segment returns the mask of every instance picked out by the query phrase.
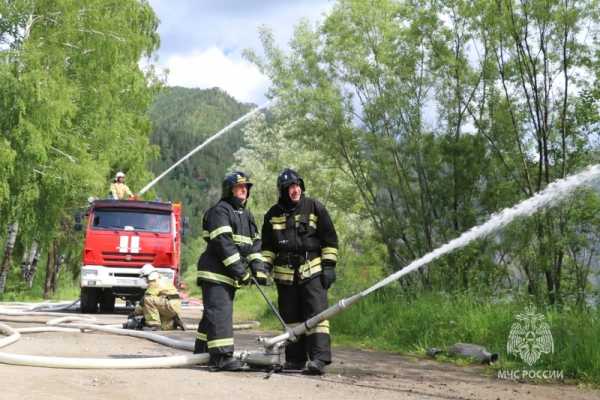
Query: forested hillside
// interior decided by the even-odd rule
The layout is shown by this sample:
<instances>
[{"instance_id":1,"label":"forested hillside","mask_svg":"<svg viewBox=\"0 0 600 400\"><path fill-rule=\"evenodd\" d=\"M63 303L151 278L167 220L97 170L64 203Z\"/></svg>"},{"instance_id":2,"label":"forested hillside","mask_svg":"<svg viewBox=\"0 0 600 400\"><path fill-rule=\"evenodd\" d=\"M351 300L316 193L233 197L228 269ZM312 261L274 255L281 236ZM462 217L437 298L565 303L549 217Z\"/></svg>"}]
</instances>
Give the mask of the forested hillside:
<instances>
[{"instance_id":1,"label":"forested hillside","mask_svg":"<svg viewBox=\"0 0 600 400\"><path fill-rule=\"evenodd\" d=\"M151 167L153 174L158 175L213 134L251 109L252 105L240 103L223 91L217 88L206 90L176 87L163 89L154 102L150 110L153 129L151 140L160 150L160 158L152 162ZM192 235L197 236L201 233L201 215L208 205L216 201L221 192L221 181L228 168L233 164L235 152L244 145L243 135L239 129L234 129L182 164L158 183L156 190L160 197L166 200L183 202L185 215L190 217Z\"/></svg>"}]
</instances>

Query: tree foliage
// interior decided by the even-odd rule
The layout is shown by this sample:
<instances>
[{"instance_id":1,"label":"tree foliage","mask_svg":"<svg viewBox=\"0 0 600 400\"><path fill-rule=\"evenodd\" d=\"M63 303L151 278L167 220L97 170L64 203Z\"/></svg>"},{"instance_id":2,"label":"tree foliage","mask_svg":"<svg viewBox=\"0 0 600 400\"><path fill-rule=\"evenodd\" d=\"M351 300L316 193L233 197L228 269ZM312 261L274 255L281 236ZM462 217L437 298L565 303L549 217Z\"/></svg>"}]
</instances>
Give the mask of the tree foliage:
<instances>
[{"instance_id":1,"label":"tree foliage","mask_svg":"<svg viewBox=\"0 0 600 400\"><path fill-rule=\"evenodd\" d=\"M146 113L154 91L154 78L140 70L138 63L143 56L148 56L158 47L157 18L146 1L127 0L43 1L21 0L0 1L0 139L2 143L0 167L0 228L5 231L7 224L17 221L20 226L20 247L22 251L35 239L45 249L56 248L65 253L72 244L69 218L77 208L84 206L89 195L103 197L108 193L108 182L117 170L127 170L130 185L140 184L151 176L145 164L157 154L149 142L149 123Z\"/></svg>"},{"instance_id":2,"label":"tree foliage","mask_svg":"<svg viewBox=\"0 0 600 400\"><path fill-rule=\"evenodd\" d=\"M380 239L386 246L390 270L396 270L487 218L490 214L530 196L558 178L562 178L597 160L598 94L598 5L596 1L448 1L338 0L323 22L315 25L305 21L298 25L288 53L278 48L268 30L261 31L265 57L248 54L272 80L271 95L278 97L282 122L294 121L285 134L306 144L317 143L321 153L351 178ZM501 238L485 239L436 263L406 283L451 290L485 287L495 292L524 283L529 294L552 303L560 303L575 290L587 290L587 279L565 289L582 262L580 240L590 244L596 232L584 218L595 208L596 195L592 193L516 224Z\"/></svg>"}]
</instances>

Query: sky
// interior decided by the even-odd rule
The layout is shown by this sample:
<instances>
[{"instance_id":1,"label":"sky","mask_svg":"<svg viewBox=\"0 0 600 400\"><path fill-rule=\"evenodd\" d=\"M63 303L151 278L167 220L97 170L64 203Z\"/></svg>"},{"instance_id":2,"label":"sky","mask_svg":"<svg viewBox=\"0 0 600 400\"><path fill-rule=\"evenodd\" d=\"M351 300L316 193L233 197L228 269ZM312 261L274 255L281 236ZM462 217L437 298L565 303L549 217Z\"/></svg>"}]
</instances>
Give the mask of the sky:
<instances>
[{"instance_id":1,"label":"sky","mask_svg":"<svg viewBox=\"0 0 600 400\"><path fill-rule=\"evenodd\" d=\"M158 29L161 39L161 43L155 63L159 68L167 69L167 85L172 86L182 86L192 88L205 88L220 87L239 101L261 104L266 101L265 95L270 81L252 64L242 57L243 49L252 49L260 53L261 47L257 28L264 25L272 30L277 45L285 49L292 36L294 28L301 18L307 18L313 22L323 19L324 14L333 6L332 0L148 0L161 22Z\"/></svg>"}]
</instances>

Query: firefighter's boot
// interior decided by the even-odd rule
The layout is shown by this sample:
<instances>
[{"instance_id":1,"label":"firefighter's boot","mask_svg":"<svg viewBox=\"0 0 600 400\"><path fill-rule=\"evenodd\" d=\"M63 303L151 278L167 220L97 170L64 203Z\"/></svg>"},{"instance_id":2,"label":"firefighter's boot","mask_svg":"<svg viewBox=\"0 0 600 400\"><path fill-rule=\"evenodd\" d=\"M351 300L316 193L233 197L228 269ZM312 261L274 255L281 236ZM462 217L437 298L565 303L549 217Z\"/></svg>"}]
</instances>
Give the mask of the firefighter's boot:
<instances>
[{"instance_id":1,"label":"firefighter's boot","mask_svg":"<svg viewBox=\"0 0 600 400\"><path fill-rule=\"evenodd\" d=\"M243 369L243 363L239 360L230 355L223 354L213 358L213 364L214 362L213 371L239 371Z\"/></svg>"},{"instance_id":2,"label":"firefighter's boot","mask_svg":"<svg viewBox=\"0 0 600 400\"><path fill-rule=\"evenodd\" d=\"M304 374L311 375L323 375L326 364L326 363L320 360L311 360L306 364L306 368L303 371Z\"/></svg>"}]
</instances>

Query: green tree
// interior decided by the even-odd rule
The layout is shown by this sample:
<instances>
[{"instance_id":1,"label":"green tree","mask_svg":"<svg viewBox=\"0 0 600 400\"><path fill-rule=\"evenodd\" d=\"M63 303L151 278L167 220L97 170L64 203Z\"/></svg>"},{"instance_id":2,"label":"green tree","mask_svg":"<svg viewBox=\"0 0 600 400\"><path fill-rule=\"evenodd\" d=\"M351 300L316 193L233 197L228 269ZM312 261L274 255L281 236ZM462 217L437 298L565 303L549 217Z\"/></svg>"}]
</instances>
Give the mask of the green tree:
<instances>
[{"instance_id":1,"label":"green tree","mask_svg":"<svg viewBox=\"0 0 600 400\"><path fill-rule=\"evenodd\" d=\"M480 222L490 214L534 194L554 180L574 172L597 159L597 141L590 135L597 126L598 84L598 39L589 40L581 29L598 30L597 1L460 1L339 0L322 24L299 23L288 53L277 48L269 31L261 32L265 57L248 54L272 80L271 94L278 97L282 118L294 121L286 135L307 144L318 143L323 156L333 159L338 167L348 172L387 251L392 269L398 269ZM507 284L518 288L519 280L513 280L515 267L525 276L529 293L552 304L561 302L564 267L577 261L563 238L579 235L582 219L594 206L594 200L576 203L576 212L565 206L550 209L509 229L501 239L483 240L436 263L435 267L418 271L422 286L455 289L483 286L494 291Z\"/></svg>"},{"instance_id":2,"label":"green tree","mask_svg":"<svg viewBox=\"0 0 600 400\"><path fill-rule=\"evenodd\" d=\"M6 45L0 63L0 94L3 107L0 113L1 140L6 143L13 160L11 168L4 168L9 196L0 209L3 231L8 221L18 221L21 228L21 241L26 244L36 239L44 249L56 248L63 252L72 247L74 252L79 252L71 239L70 217L77 208L84 206L89 196L106 196L109 179L118 168L128 171L129 180L134 186L150 178L146 163L157 154L148 141L150 126L146 113L154 91L153 78L140 70L138 63L142 56L151 54L158 47L157 18L146 1L111 1L89 0L79 2L18 0L0 2L2 20L0 36ZM56 259L48 249L48 260ZM48 264L48 273L52 273L52 265ZM72 263L73 273L79 265Z\"/></svg>"}]
</instances>

